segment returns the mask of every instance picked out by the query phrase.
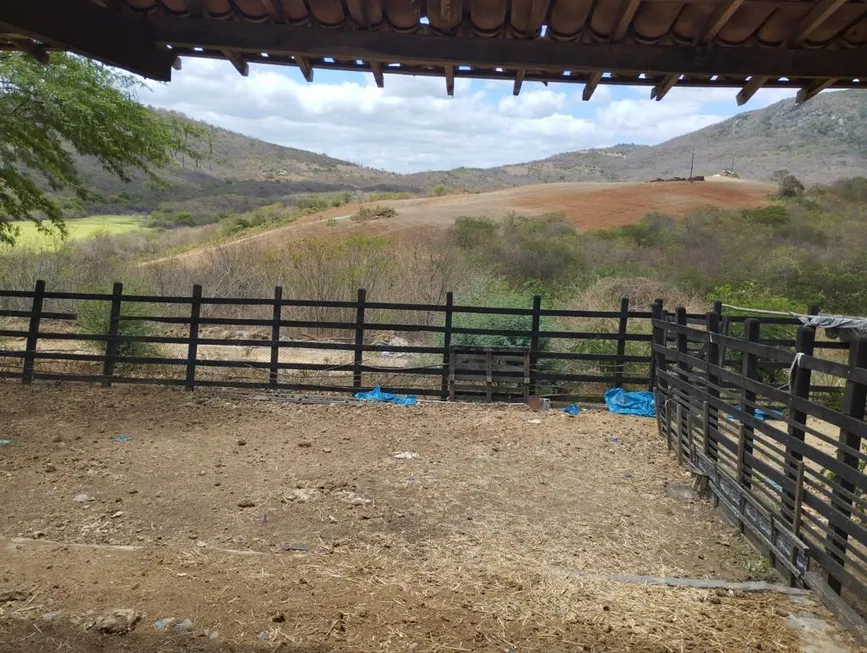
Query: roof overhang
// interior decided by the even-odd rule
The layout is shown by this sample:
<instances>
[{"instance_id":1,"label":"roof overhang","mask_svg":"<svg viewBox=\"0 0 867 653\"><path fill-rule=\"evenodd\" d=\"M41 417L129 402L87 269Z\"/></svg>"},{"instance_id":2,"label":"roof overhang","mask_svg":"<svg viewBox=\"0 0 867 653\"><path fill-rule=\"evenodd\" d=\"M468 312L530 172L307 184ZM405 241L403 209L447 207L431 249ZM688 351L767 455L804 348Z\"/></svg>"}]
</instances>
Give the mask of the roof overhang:
<instances>
[{"instance_id":1,"label":"roof overhang","mask_svg":"<svg viewBox=\"0 0 867 653\"><path fill-rule=\"evenodd\" d=\"M525 81L583 83L585 101L599 84L650 86L652 97L660 101L672 87L739 87L738 102L743 105L760 87L797 88L800 102L827 88L867 88L867 1L855 0L234 0L30 0L0 3L0 49L21 49L43 60L51 49L69 50L156 80L168 81L181 56L227 59L245 76L250 62L298 66L310 82L316 69L370 72L381 87L386 73L444 77L449 95L454 93L454 78L511 79L517 95Z\"/></svg>"}]
</instances>

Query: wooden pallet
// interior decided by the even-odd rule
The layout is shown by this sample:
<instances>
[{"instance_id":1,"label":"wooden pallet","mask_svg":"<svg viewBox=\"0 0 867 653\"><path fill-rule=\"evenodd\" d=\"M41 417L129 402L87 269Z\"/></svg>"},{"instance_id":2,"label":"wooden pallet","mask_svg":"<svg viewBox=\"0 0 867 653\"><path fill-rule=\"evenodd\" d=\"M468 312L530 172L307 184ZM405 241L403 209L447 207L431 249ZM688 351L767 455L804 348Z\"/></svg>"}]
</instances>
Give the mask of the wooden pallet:
<instances>
[{"instance_id":1,"label":"wooden pallet","mask_svg":"<svg viewBox=\"0 0 867 653\"><path fill-rule=\"evenodd\" d=\"M489 402L505 396L526 401L530 395L530 349L513 348L452 346L450 350L448 383L450 400L484 397L485 401Z\"/></svg>"}]
</instances>

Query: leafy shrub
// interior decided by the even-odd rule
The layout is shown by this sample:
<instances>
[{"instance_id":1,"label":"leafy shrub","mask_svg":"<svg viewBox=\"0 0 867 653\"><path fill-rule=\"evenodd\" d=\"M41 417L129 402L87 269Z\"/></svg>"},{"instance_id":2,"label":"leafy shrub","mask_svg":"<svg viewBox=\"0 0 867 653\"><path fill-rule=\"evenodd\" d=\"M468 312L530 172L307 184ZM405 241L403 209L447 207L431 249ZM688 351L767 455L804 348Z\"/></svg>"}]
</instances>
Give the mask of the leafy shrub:
<instances>
[{"instance_id":1,"label":"leafy shrub","mask_svg":"<svg viewBox=\"0 0 867 653\"><path fill-rule=\"evenodd\" d=\"M499 225L492 219L485 217L474 217L462 216L457 218L449 230L450 239L458 246L465 249L472 249L491 242L499 229Z\"/></svg>"},{"instance_id":2,"label":"leafy shrub","mask_svg":"<svg viewBox=\"0 0 867 653\"><path fill-rule=\"evenodd\" d=\"M756 223L768 226L777 226L789 223L789 217L785 206L778 204L773 204L767 206L749 209L743 209L741 212L742 217L749 222Z\"/></svg>"},{"instance_id":3,"label":"leafy shrub","mask_svg":"<svg viewBox=\"0 0 867 653\"><path fill-rule=\"evenodd\" d=\"M387 206L377 206L373 207L361 207L357 213L349 218L354 221L366 221L384 218L390 218L395 217L398 213L394 208Z\"/></svg>"},{"instance_id":4,"label":"leafy shrub","mask_svg":"<svg viewBox=\"0 0 867 653\"><path fill-rule=\"evenodd\" d=\"M804 192L805 188L802 182L793 175L789 174L782 178L779 183L778 195L782 198L793 198L801 196Z\"/></svg>"},{"instance_id":5,"label":"leafy shrub","mask_svg":"<svg viewBox=\"0 0 867 653\"><path fill-rule=\"evenodd\" d=\"M95 335L105 335L109 333L111 318L111 301L89 300L80 302L77 312L79 325L84 333ZM118 324L118 336L152 336L157 334L155 323L142 320L127 320L121 319ZM159 346L153 343L131 341L118 343L118 356L133 356L140 357L156 355ZM158 317L160 313L160 305L137 302L121 302L121 317L138 317L151 316ZM86 341L85 345L94 350L105 351L106 341ZM124 290L125 294L139 294L139 288L127 286Z\"/></svg>"}]
</instances>

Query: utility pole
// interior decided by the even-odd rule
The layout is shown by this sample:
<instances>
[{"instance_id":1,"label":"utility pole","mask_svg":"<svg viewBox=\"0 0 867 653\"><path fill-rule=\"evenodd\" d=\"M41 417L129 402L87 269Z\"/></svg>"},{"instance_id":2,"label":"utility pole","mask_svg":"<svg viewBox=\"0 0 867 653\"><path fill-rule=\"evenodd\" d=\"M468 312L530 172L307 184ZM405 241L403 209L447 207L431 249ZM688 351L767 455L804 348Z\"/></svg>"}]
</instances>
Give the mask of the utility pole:
<instances>
[{"instance_id":1,"label":"utility pole","mask_svg":"<svg viewBox=\"0 0 867 653\"><path fill-rule=\"evenodd\" d=\"M694 168L695 150L693 150L692 154L692 158L690 170L689 177L688 179L691 184L692 180Z\"/></svg>"}]
</instances>

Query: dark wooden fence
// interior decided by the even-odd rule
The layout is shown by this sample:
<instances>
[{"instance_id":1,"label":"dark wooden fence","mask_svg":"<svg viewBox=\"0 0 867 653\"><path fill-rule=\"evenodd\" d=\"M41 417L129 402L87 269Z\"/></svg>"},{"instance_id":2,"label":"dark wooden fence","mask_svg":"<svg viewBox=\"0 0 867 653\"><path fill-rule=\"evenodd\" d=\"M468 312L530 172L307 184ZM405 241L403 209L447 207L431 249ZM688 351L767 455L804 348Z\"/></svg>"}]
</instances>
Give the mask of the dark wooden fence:
<instances>
[{"instance_id":1,"label":"dark wooden fence","mask_svg":"<svg viewBox=\"0 0 867 653\"><path fill-rule=\"evenodd\" d=\"M761 321L746 318L739 338L723 333L718 314L708 313L701 326L679 309L672 317L657 310L653 325L659 427L670 448L697 473L706 477L716 500L765 548L778 568L789 573L793 581L825 588L842 595L863 615L867 614L867 480L864 470L867 454L862 443L867 434L864 418L867 393L867 340L840 344L848 348L847 363L815 357L816 334L813 328L801 327L796 331L796 352L760 342ZM842 387L842 402L832 405L815 401L813 379L820 375ZM762 367L785 367L790 371L781 385L761 381Z\"/></svg>"},{"instance_id":2,"label":"dark wooden fence","mask_svg":"<svg viewBox=\"0 0 867 653\"><path fill-rule=\"evenodd\" d=\"M276 389L315 392L354 392L381 382L384 390L447 399L450 347L468 336L494 338L528 349L531 362L530 393L571 399L581 395L581 385L650 387L650 311L632 311L624 298L619 311L544 310L539 296L526 309L456 305L451 292L443 305L371 302L362 288L354 301L326 301L285 298L279 286L270 298L207 297L201 286L194 286L189 297L126 295L122 283L116 283L111 294L49 291L41 280L33 290L0 290L0 318L8 318L0 334L6 341L0 352L0 376L23 380L63 380L88 382L175 385L191 389L204 386ZM270 349L269 360L210 356L202 351L215 347ZM463 316L484 315L519 322L511 328L460 326ZM291 361L293 350L316 350L348 358L344 363ZM372 354L411 355L420 365L374 365L366 360ZM80 311L84 301L105 317L98 333L83 326ZM254 337L207 333L219 327L259 331ZM407 344L376 342L376 335L384 333L400 334ZM494 399L521 399L524 392L494 394ZM316 319L297 319L301 309L315 309ZM571 319L594 325L584 331L570 328ZM581 343L596 343L607 352L583 351ZM641 355L627 353L629 343L640 343ZM149 324L148 329L130 329L131 324ZM412 383L399 382L395 378L412 378ZM142 355L142 345L151 349Z\"/></svg>"},{"instance_id":3,"label":"dark wooden fence","mask_svg":"<svg viewBox=\"0 0 867 653\"><path fill-rule=\"evenodd\" d=\"M390 391L447 399L450 345L465 344L468 337L489 338L529 349L531 367L529 392L558 400L599 399L605 387L654 387L650 321L653 311L634 311L624 297L618 311L592 311L543 308L538 295L526 309L456 305L450 292L443 304L371 302L362 288L353 301L328 301L285 298L279 286L272 297L243 298L208 297L198 284L187 297L125 294L123 284L115 283L111 294L49 291L42 280L31 290L0 290L0 316L9 323L0 325L0 339L7 339L0 351L0 377L34 380L70 380L87 382L179 385L190 389L201 386L283 389L305 392L352 392L378 384ZM265 360L211 355L208 350L218 347L270 350ZM314 350L348 358L340 363L293 360L292 350ZM414 358L418 366L372 364L368 358L382 352ZM508 328L461 326L469 316L488 316L488 321L506 320ZM720 305L715 305L725 332L738 330L745 317L722 315ZM105 318L82 326L79 313L84 301ZM498 400L521 400L527 388L493 395ZM406 343L378 343L376 336L386 333L400 334ZM765 339L763 343L793 349L795 340ZM218 327L259 331L253 335L218 333ZM764 323L794 327L796 318L777 318ZM841 347L841 342L816 342L815 347ZM687 321L704 320L704 315L687 315ZM761 364L780 367L776 361ZM653 310L663 308L658 299Z\"/></svg>"}]
</instances>

